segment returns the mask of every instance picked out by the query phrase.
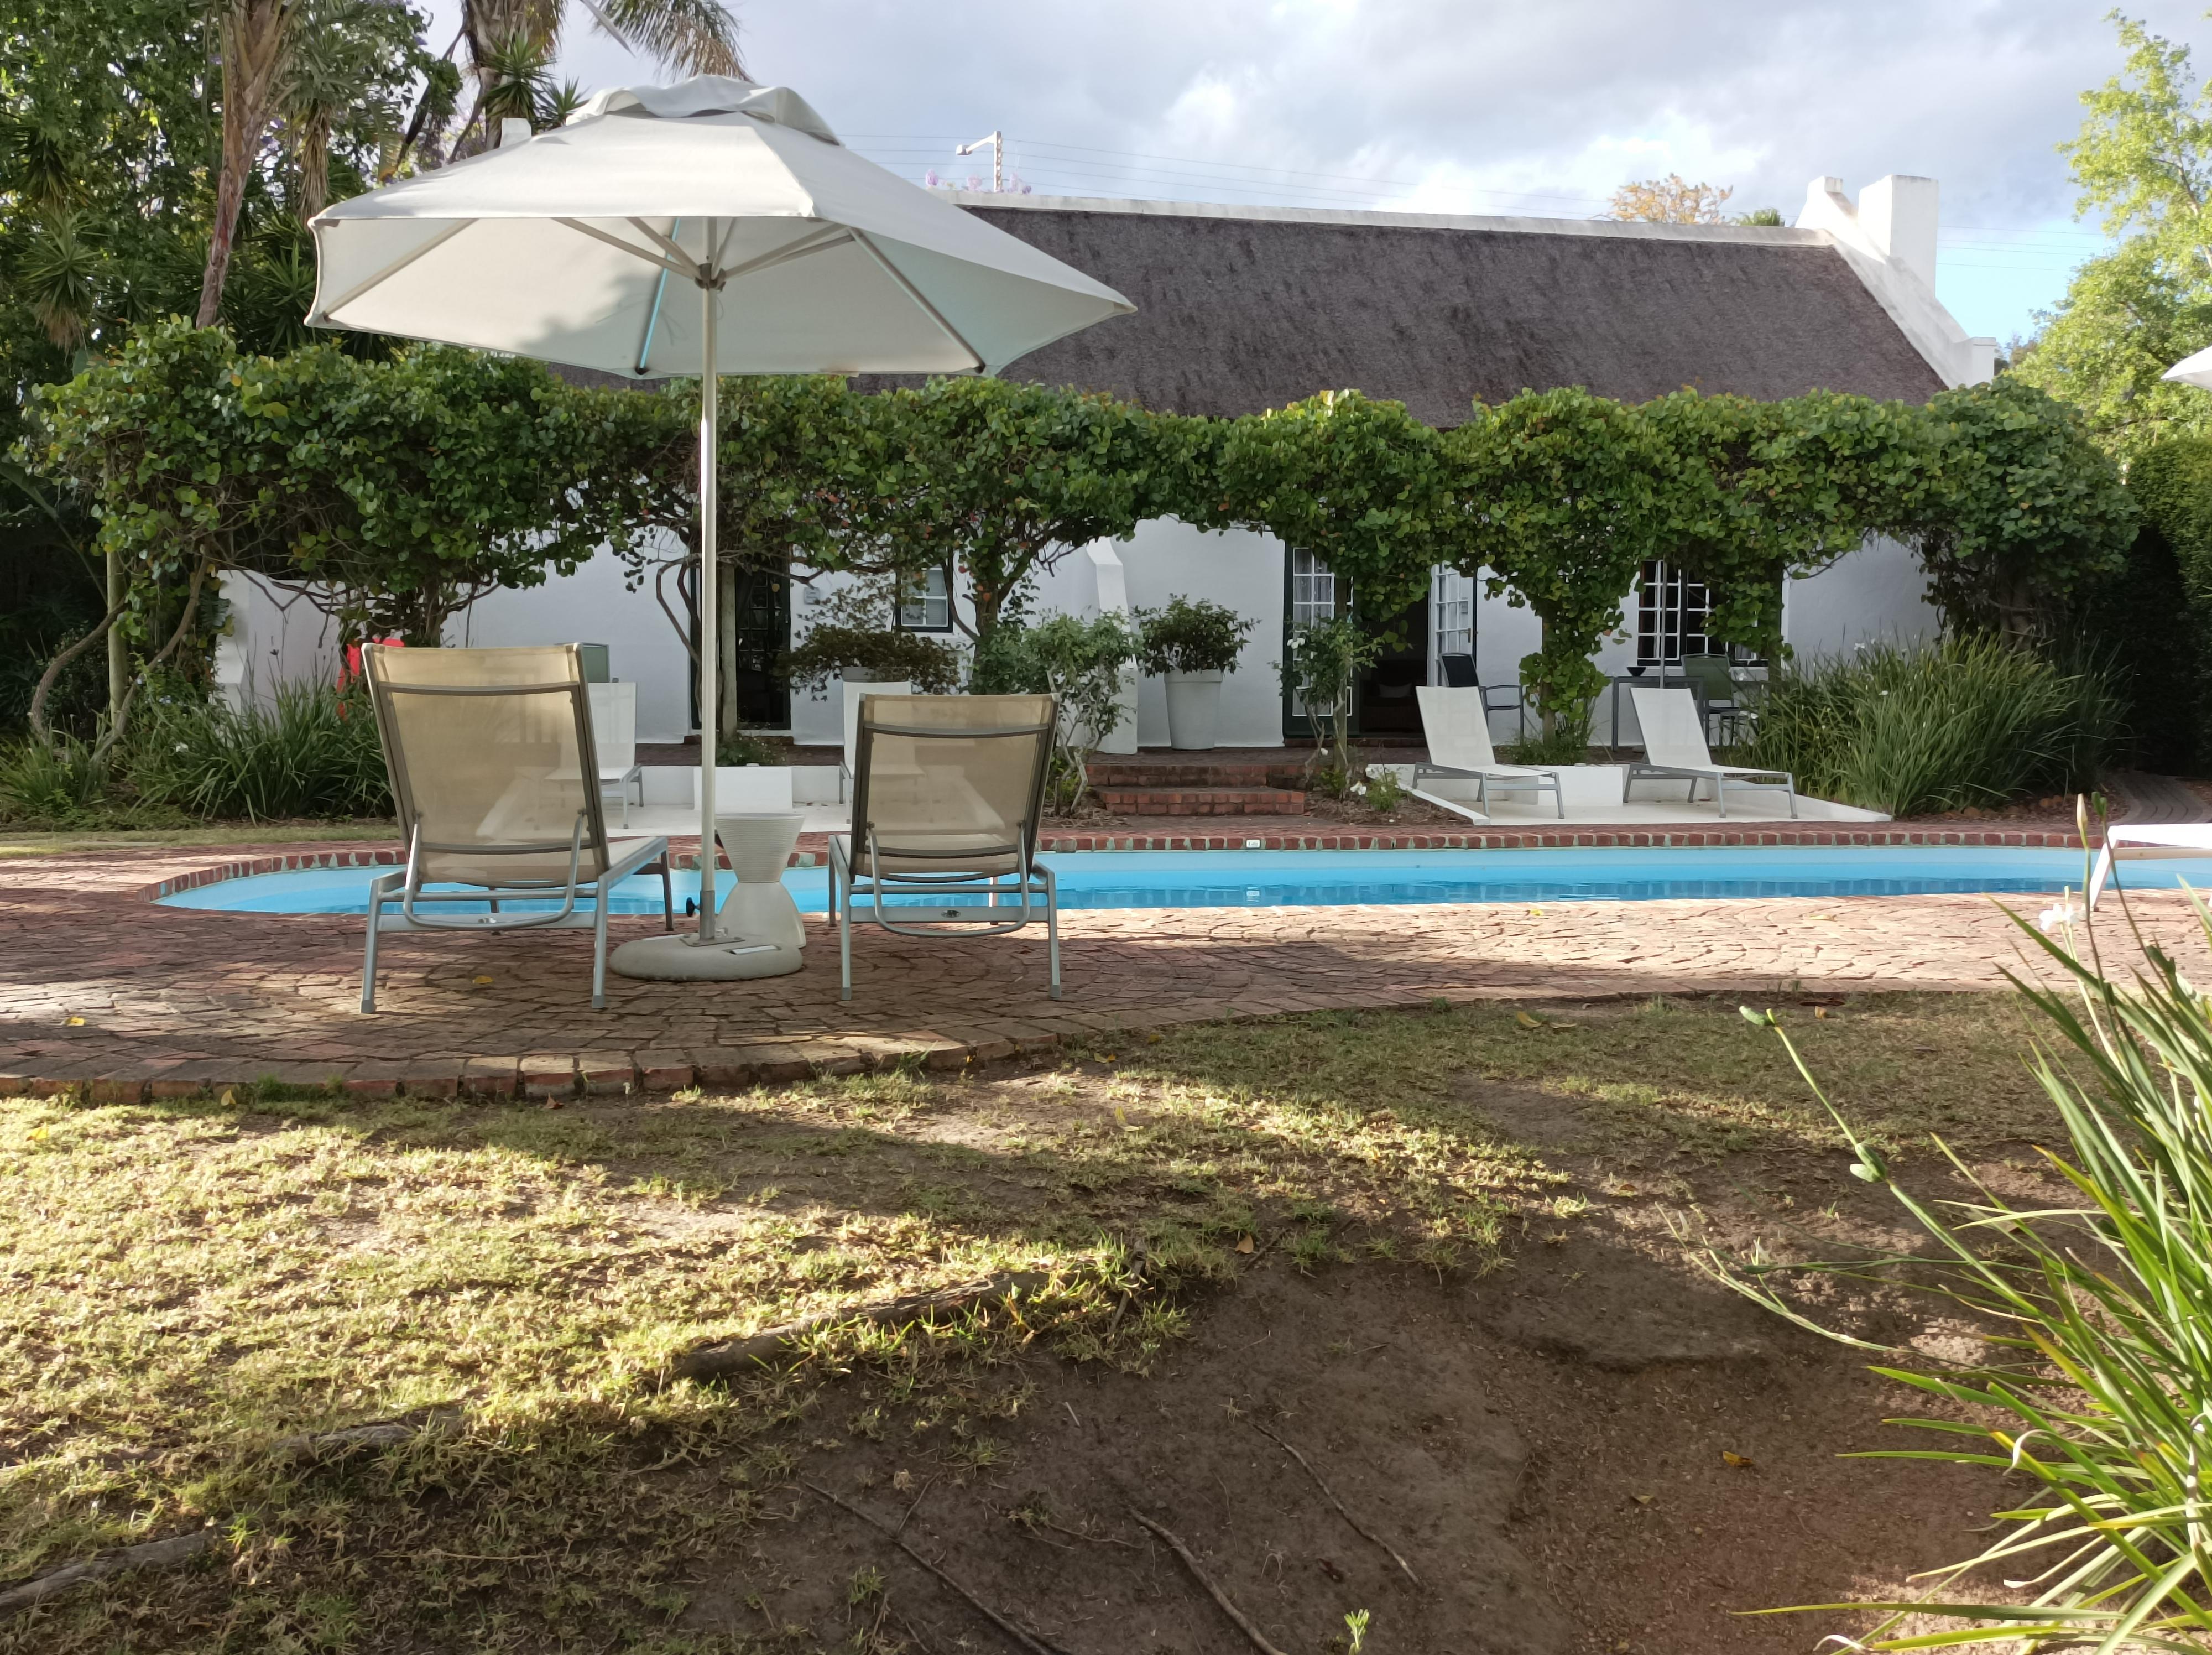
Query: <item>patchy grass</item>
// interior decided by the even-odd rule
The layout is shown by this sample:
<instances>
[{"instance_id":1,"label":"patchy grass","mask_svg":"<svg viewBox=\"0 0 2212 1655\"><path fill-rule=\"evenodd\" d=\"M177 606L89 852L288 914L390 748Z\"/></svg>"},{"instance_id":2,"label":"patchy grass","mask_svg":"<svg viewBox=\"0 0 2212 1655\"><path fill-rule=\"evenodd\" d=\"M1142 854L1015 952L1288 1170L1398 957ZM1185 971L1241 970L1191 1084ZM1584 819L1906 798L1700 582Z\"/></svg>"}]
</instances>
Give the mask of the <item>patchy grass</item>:
<instances>
[{"instance_id":1,"label":"patchy grass","mask_svg":"<svg viewBox=\"0 0 2212 1655\"><path fill-rule=\"evenodd\" d=\"M306 821L218 824L146 829L91 828L51 831L0 830L0 860L125 849L192 848L331 842L398 842L398 830L391 818L354 818Z\"/></svg>"},{"instance_id":2,"label":"patchy grass","mask_svg":"<svg viewBox=\"0 0 2212 1655\"><path fill-rule=\"evenodd\" d=\"M997 1462L988 1424L1023 1407L1019 1354L1030 1344L1138 1371L1182 1331L1189 1293L1276 1249L1306 1271L1360 1257L1478 1271L1498 1266L1524 1217L1572 1214L1579 1162L1834 1147L1776 1043L1714 1001L1316 1015L1133 1037L1039 1066L937 1079L896 1073L723 1097L556 1108L322 1100L79 1109L59 1100L0 1101L0 1582L106 1546L220 1524L232 1571L104 1583L0 1627L0 1648L696 1648L672 1632L688 1561L757 1518L809 1451L796 1426L825 1384L868 1386L854 1431L928 1435L945 1476L982 1475ZM1853 1116L1905 1146L1933 1129L1966 1144L2033 1136L2045 1107L2017 1060L2026 1025L2007 997L1889 996L1784 1008L1807 1056ZM1048 1271L1057 1285L1036 1302L915 1331L860 1327L821 1336L796 1372L726 1389L663 1383L669 1357L700 1342L1013 1269ZM283 1449L286 1436L393 1418L424 1423L415 1441L318 1463ZM650 1469L714 1466L677 1489Z\"/></svg>"}]
</instances>

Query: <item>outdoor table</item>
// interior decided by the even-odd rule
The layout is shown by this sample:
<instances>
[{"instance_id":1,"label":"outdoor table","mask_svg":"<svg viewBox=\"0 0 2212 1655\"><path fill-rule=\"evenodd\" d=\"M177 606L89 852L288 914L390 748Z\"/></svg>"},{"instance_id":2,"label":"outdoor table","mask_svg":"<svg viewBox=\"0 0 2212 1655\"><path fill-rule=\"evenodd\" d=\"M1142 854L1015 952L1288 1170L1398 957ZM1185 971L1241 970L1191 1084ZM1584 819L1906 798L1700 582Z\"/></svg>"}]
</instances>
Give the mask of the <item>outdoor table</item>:
<instances>
[{"instance_id":1,"label":"outdoor table","mask_svg":"<svg viewBox=\"0 0 2212 1655\"><path fill-rule=\"evenodd\" d=\"M780 975L799 970L806 935L797 907L781 879L805 820L803 812L719 812L715 818L716 835L729 859L736 881L714 919L715 935L721 939L742 939L763 952L750 977ZM711 873L712 858L702 858L702 883ZM744 952L750 962L753 949Z\"/></svg>"}]
</instances>

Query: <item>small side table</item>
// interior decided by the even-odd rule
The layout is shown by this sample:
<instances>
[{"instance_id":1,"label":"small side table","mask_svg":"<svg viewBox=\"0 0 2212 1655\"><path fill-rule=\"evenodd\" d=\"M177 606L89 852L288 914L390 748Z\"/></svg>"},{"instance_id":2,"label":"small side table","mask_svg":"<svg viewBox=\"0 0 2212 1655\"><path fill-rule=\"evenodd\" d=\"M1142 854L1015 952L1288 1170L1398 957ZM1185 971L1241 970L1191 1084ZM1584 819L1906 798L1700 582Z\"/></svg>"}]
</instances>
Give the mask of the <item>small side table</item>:
<instances>
[{"instance_id":1,"label":"small side table","mask_svg":"<svg viewBox=\"0 0 2212 1655\"><path fill-rule=\"evenodd\" d=\"M802 969L805 933L798 911L781 877L805 822L805 815L796 812L718 814L715 836L729 855L736 881L715 916L711 939L703 941L694 933L637 939L617 949L610 963L617 972L629 977L667 981L736 981L792 974ZM714 858L702 857L702 902L712 900Z\"/></svg>"}]
</instances>

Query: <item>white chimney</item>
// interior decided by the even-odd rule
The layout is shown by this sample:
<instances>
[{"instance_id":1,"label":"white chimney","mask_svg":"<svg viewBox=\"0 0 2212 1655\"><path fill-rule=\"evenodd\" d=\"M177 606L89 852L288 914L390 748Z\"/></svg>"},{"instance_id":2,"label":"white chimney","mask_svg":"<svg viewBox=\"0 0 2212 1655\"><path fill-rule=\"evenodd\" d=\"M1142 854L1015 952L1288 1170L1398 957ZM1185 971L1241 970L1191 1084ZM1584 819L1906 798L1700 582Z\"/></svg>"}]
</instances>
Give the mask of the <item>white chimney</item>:
<instances>
[{"instance_id":1,"label":"white chimney","mask_svg":"<svg viewBox=\"0 0 2212 1655\"><path fill-rule=\"evenodd\" d=\"M1860 227L1875 252L1890 262L1914 273L1932 293L1936 289L1939 198L1939 183L1932 178L1892 174L1863 187L1856 207Z\"/></svg>"},{"instance_id":2,"label":"white chimney","mask_svg":"<svg viewBox=\"0 0 2212 1655\"><path fill-rule=\"evenodd\" d=\"M1865 186L1856 205L1844 192L1842 179L1826 176L1811 179L1796 225L1828 233L1866 287L1948 385L1985 383L1993 374L1996 342L1988 338L1969 338L1937 298L1936 290L1940 190L1936 179L1893 174Z\"/></svg>"}]
</instances>

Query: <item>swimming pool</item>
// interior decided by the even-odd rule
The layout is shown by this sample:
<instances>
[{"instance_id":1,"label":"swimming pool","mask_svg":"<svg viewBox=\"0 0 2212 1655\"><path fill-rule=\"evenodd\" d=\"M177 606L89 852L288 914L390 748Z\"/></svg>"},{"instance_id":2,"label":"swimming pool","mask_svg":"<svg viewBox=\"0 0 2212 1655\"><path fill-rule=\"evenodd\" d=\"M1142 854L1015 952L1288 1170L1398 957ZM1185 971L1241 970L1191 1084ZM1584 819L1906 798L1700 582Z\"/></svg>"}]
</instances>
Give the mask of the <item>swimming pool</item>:
<instances>
[{"instance_id":1,"label":"swimming pool","mask_svg":"<svg viewBox=\"0 0 2212 1655\"><path fill-rule=\"evenodd\" d=\"M1799 847L1502 850L1096 852L1049 855L1066 910L1210 908L1401 904L1513 903L1896 895L1951 892L2045 894L2082 885L2085 862L2081 851L1974 847ZM366 886L383 869L342 868L270 873L220 882L161 898L163 905L241 912L366 914ZM2123 863L2129 887L2212 886L2212 858ZM659 912L659 878L631 878L617 889L613 908L624 914ZM802 911L826 909L826 869L792 868L784 879ZM679 872L673 881L678 910L697 894L696 874Z\"/></svg>"}]
</instances>

